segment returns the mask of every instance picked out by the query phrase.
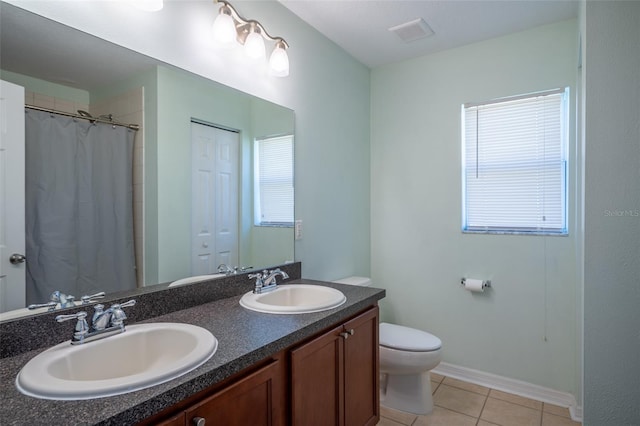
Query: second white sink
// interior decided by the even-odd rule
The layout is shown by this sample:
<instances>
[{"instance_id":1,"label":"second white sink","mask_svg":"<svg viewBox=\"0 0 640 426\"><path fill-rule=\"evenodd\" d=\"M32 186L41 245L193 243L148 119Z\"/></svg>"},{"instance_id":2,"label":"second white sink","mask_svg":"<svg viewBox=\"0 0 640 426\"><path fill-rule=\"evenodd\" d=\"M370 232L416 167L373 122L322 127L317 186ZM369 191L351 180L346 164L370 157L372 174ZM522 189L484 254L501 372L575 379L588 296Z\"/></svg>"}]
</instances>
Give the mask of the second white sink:
<instances>
[{"instance_id":1,"label":"second white sink","mask_svg":"<svg viewBox=\"0 0 640 426\"><path fill-rule=\"evenodd\" d=\"M257 294L250 292L243 295L240 301L240 305L248 309L264 313L287 314L297 314L317 312L335 308L345 303L346 298L342 292L334 288L316 285L302 284L289 284L287 285L278 285L274 290L261 294Z\"/></svg>"},{"instance_id":2,"label":"second white sink","mask_svg":"<svg viewBox=\"0 0 640 426\"><path fill-rule=\"evenodd\" d=\"M208 360L217 351L218 341L208 330L194 325L177 323L152 323L127 326L126 332L96 341L74 346L67 341L44 351L30 360L19 373L16 379L16 386L24 394L44 399L63 400L82 400L117 395L142 389L174 379L196 368Z\"/></svg>"},{"instance_id":3,"label":"second white sink","mask_svg":"<svg viewBox=\"0 0 640 426\"><path fill-rule=\"evenodd\" d=\"M201 275L197 276L193 276L176 280L169 284L169 288L170 287L178 286L188 284L214 279L227 276L221 273L219 274Z\"/></svg>"}]
</instances>

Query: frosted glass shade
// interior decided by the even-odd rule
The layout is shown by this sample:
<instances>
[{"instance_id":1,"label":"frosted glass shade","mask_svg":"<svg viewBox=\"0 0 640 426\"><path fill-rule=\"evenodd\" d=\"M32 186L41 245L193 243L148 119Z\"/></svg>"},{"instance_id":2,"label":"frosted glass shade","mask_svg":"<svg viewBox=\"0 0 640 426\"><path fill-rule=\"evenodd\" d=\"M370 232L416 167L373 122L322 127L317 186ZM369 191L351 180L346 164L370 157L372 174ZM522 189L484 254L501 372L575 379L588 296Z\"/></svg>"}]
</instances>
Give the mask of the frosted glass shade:
<instances>
[{"instance_id":1,"label":"frosted glass shade","mask_svg":"<svg viewBox=\"0 0 640 426\"><path fill-rule=\"evenodd\" d=\"M220 13L216 18L213 24L212 30L214 42L220 46L224 47L228 47L232 46L236 38L236 30L234 21L232 17L224 13Z\"/></svg>"},{"instance_id":2,"label":"frosted glass shade","mask_svg":"<svg viewBox=\"0 0 640 426\"><path fill-rule=\"evenodd\" d=\"M246 53L249 58L256 59L265 58L266 54L264 39L260 34L256 32L251 32L247 37L245 41L244 48Z\"/></svg>"},{"instance_id":3,"label":"frosted glass shade","mask_svg":"<svg viewBox=\"0 0 640 426\"><path fill-rule=\"evenodd\" d=\"M270 68L270 73L275 76L280 77L285 77L289 75L289 62L288 55L285 49L278 44L272 53L269 60Z\"/></svg>"}]
</instances>

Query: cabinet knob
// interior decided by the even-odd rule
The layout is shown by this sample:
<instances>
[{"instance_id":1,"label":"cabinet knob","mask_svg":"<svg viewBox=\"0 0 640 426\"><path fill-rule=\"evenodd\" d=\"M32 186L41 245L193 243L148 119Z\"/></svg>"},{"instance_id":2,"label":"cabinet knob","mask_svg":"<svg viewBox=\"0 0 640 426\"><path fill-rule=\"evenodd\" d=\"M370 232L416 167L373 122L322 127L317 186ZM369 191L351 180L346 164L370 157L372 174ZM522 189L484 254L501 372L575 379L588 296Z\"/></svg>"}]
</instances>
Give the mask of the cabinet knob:
<instances>
[{"instance_id":1,"label":"cabinet knob","mask_svg":"<svg viewBox=\"0 0 640 426\"><path fill-rule=\"evenodd\" d=\"M206 422L206 419L201 417L194 417L192 420L193 425L196 426L205 426Z\"/></svg>"},{"instance_id":2,"label":"cabinet knob","mask_svg":"<svg viewBox=\"0 0 640 426\"><path fill-rule=\"evenodd\" d=\"M342 337L346 340L348 337L354 335L355 332L354 329L351 329L344 332L341 332L340 335Z\"/></svg>"}]
</instances>

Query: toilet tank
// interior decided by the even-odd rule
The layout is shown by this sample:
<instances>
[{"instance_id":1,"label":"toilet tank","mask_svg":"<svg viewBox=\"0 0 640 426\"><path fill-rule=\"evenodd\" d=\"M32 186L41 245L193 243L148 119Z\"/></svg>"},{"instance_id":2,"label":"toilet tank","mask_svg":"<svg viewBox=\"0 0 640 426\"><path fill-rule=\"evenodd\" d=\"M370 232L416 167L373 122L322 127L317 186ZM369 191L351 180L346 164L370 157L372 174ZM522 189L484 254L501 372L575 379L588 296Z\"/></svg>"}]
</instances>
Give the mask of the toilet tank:
<instances>
[{"instance_id":1,"label":"toilet tank","mask_svg":"<svg viewBox=\"0 0 640 426\"><path fill-rule=\"evenodd\" d=\"M372 285L372 281L369 277L351 276L352 277L348 277L333 281L333 282L337 283L350 285L363 286L367 287Z\"/></svg>"}]
</instances>

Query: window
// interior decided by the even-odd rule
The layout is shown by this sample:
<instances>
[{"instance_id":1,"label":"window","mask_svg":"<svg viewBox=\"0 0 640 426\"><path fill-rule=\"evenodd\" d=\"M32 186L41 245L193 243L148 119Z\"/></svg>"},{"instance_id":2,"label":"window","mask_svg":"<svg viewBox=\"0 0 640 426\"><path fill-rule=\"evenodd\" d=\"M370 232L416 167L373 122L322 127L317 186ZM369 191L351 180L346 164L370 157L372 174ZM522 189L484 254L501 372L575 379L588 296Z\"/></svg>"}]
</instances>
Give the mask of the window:
<instances>
[{"instance_id":1,"label":"window","mask_svg":"<svg viewBox=\"0 0 640 426\"><path fill-rule=\"evenodd\" d=\"M477 232L551 234L567 235L567 116L568 88L481 103L463 105L462 117L463 219L463 232Z\"/></svg>"},{"instance_id":2,"label":"window","mask_svg":"<svg viewBox=\"0 0 640 426\"><path fill-rule=\"evenodd\" d=\"M270 137L256 140L254 146L254 164L255 190L254 194L255 224L259 226L293 226L294 216L293 160L293 135Z\"/></svg>"}]
</instances>

